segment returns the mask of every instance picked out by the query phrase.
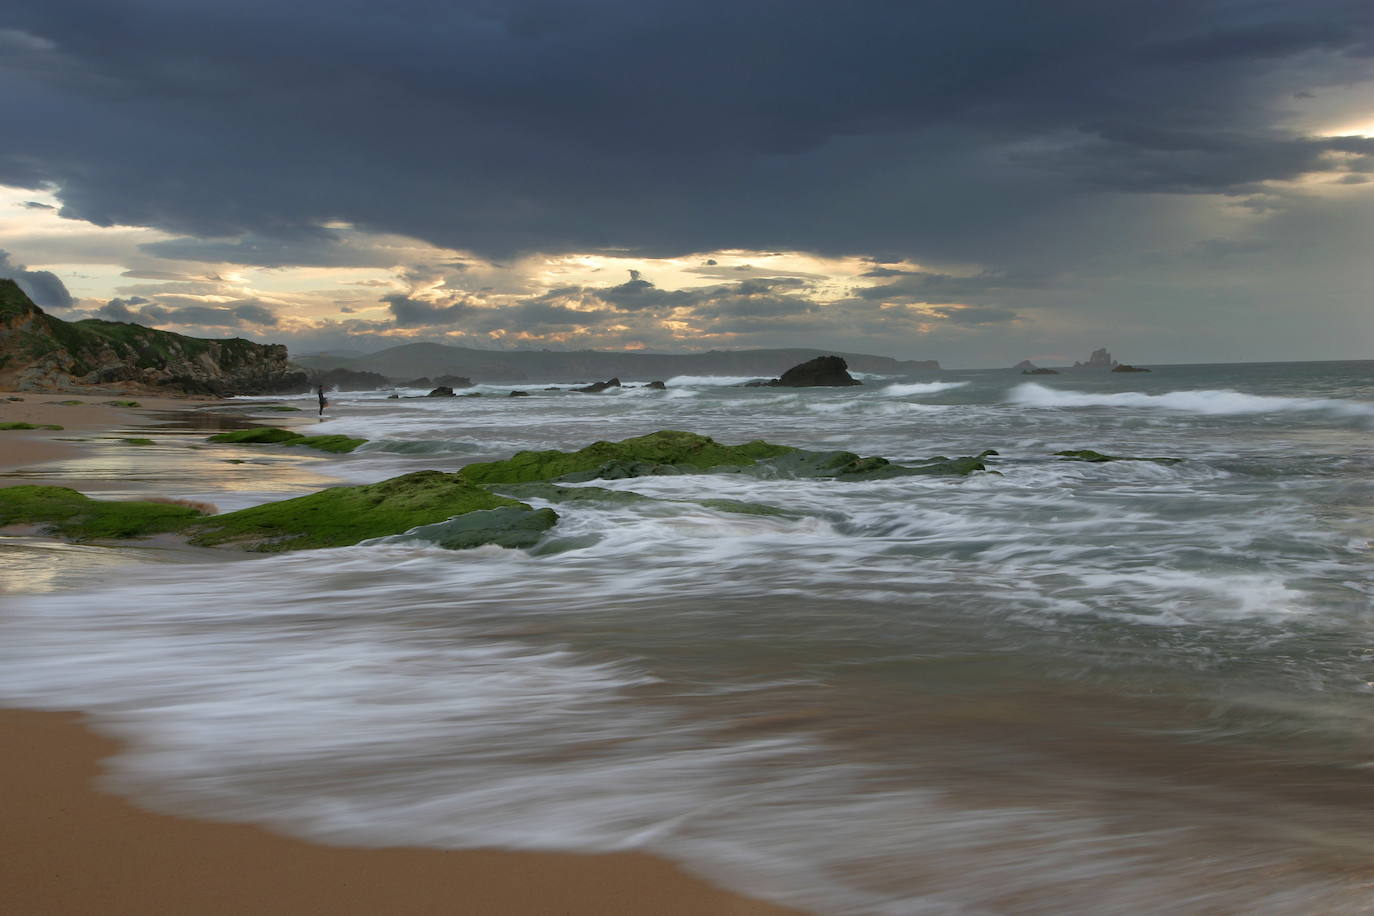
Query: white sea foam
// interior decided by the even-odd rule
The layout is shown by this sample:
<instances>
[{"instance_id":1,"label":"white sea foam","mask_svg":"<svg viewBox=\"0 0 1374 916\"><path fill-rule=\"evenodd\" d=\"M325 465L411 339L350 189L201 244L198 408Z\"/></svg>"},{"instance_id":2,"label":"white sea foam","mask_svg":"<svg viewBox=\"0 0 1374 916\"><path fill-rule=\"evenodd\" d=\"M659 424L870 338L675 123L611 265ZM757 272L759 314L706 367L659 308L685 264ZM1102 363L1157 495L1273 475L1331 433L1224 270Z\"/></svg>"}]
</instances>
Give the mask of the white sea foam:
<instances>
[{"instance_id":1,"label":"white sea foam","mask_svg":"<svg viewBox=\"0 0 1374 916\"><path fill-rule=\"evenodd\" d=\"M903 397L933 394L964 387L970 383L967 382L928 382L924 383L894 383L881 388L879 394L890 397Z\"/></svg>"},{"instance_id":2,"label":"white sea foam","mask_svg":"<svg viewBox=\"0 0 1374 916\"><path fill-rule=\"evenodd\" d=\"M1239 415L1290 412L1324 412L1336 415L1374 419L1374 403L1346 399L1281 397L1250 394L1232 390L1186 390L1166 392L1157 395L1140 392L1099 393L1054 389L1032 382L1019 384L1010 392L1009 400L1015 404L1036 407L1137 407L1170 410L1207 415Z\"/></svg>"},{"instance_id":3,"label":"white sea foam","mask_svg":"<svg viewBox=\"0 0 1374 916\"><path fill-rule=\"evenodd\" d=\"M676 387L722 387L739 386L762 377L757 375L751 376L702 376L680 375L668 379L665 383L669 388Z\"/></svg>"}]
</instances>

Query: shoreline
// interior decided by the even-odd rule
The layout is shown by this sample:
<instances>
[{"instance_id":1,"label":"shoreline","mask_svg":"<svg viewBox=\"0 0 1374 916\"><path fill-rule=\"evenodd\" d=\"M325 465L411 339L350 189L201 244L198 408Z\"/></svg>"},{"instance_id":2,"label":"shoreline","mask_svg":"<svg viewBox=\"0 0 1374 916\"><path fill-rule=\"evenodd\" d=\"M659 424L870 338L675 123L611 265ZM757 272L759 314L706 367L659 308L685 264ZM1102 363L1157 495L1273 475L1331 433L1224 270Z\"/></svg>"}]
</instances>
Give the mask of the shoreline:
<instances>
[{"instance_id":1,"label":"shoreline","mask_svg":"<svg viewBox=\"0 0 1374 916\"><path fill-rule=\"evenodd\" d=\"M0 756L0 783L6 787L6 814L0 834L0 906L16 916L72 916L82 914L158 916L259 916L376 916L380 914L476 914L588 916L783 916L802 912L746 898L693 877L666 860L638 852L591 854L488 850L447 851L408 847L375 849L326 846L275 834L257 826L199 821L145 811L123 799L97 790L101 761L120 746L89 728L79 713L0 709L0 729L9 753Z\"/></svg>"},{"instance_id":2,"label":"shoreline","mask_svg":"<svg viewBox=\"0 0 1374 916\"><path fill-rule=\"evenodd\" d=\"M5 815L0 832L0 910L20 916L185 916L258 916L481 913L496 916L642 916L801 916L803 912L759 901L717 887L648 852L596 853L336 847L280 835L254 825L205 821L147 811L98 787L103 760L117 753L121 745L92 728L83 714L0 708L0 784L5 786ZM60 424L64 430L0 430L0 472L92 452L92 443L60 441L70 436L107 434L156 422L156 411L184 410L221 401L214 399L0 391L0 421ZM71 486L71 481L0 477L0 486L37 483ZM110 400L137 400L139 408L111 406Z\"/></svg>"}]
</instances>

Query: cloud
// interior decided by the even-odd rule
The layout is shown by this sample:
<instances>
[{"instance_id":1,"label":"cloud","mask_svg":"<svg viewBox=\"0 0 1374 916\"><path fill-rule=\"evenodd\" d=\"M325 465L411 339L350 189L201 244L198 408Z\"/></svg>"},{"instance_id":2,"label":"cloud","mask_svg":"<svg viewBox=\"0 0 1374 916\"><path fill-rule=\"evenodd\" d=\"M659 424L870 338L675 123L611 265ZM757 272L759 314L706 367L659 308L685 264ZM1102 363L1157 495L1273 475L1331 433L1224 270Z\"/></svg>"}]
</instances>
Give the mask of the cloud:
<instances>
[{"instance_id":1,"label":"cloud","mask_svg":"<svg viewBox=\"0 0 1374 916\"><path fill-rule=\"evenodd\" d=\"M56 210L57 208L52 205L36 201L24 201L19 204L22 208L33 210Z\"/></svg>"},{"instance_id":2,"label":"cloud","mask_svg":"<svg viewBox=\"0 0 1374 916\"><path fill-rule=\"evenodd\" d=\"M73 306L74 300L62 280L53 273L45 270L28 270L22 265L12 263L9 252L0 250L0 277L14 280L33 302L42 308L69 308Z\"/></svg>"},{"instance_id":3,"label":"cloud","mask_svg":"<svg viewBox=\"0 0 1374 916\"><path fill-rule=\"evenodd\" d=\"M220 305L197 305L168 307L138 296L125 298L113 298L95 312L96 316L109 320L150 326L171 324L215 328L276 327L279 322L277 315L262 303L250 300L243 300ZM130 306L142 306L136 310Z\"/></svg>"},{"instance_id":4,"label":"cloud","mask_svg":"<svg viewBox=\"0 0 1374 916\"><path fill-rule=\"evenodd\" d=\"M387 304L394 320L395 326L401 328L414 328L453 324L472 314L472 307L461 302L444 305L412 298L403 294L395 294L382 297L381 301Z\"/></svg>"},{"instance_id":5,"label":"cloud","mask_svg":"<svg viewBox=\"0 0 1374 916\"><path fill-rule=\"evenodd\" d=\"M0 100L5 122L34 124L23 145L0 152L0 182L58 186L65 215L107 225L153 226L184 237L148 245L151 255L212 263L358 265L367 257L326 227L345 222L360 232L398 234L498 258L529 252L627 250L650 256L736 248L868 253L881 261L918 254L999 264L1047 231L1046 218L1070 196L1113 194L1223 193L1324 168L1336 145L1291 126L1294 96L1367 78L1374 14L1365 2L1109 4L991 0L967 4L885 4L858 12L818 0L796 0L781 22L776 4L751 0L732 5L725 20L711 5L590 0L568 16L543 0L438 7L424 0L396 0L386 16L335 16L321 28L322 0L293 5L192 6L169 18L159 3L136 0L111 17L103 0L49 4L20 0L0 37L23 75ZM108 148L139 149L137 156L108 156Z\"/></svg>"}]
</instances>

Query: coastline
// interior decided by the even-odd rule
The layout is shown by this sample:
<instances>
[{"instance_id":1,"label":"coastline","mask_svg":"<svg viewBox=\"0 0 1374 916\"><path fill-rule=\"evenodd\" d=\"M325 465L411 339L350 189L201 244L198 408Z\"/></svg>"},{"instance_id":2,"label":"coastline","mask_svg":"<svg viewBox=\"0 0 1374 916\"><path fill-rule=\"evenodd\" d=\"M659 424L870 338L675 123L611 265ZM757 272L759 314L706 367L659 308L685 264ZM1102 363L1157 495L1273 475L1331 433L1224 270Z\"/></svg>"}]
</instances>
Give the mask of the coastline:
<instances>
[{"instance_id":1,"label":"coastline","mask_svg":"<svg viewBox=\"0 0 1374 916\"><path fill-rule=\"evenodd\" d=\"M20 916L95 914L154 916L261 914L265 916L483 913L495 916L653 914L668 916L779 916L801 913L720 889L660 858L641 852L590 854L490 850L374 849L325 846L276 834L256 826L201 821L146 811L98 788L102 760L117 752L120 745L89 727L81 713L0 709L0 740L9 752L0 756L0 784L5 785L5 819L0 831L0 910ZM87 443L60 440L156 422L150 411L180 410L217 401L208 399L0 392L0 422L52 423L64 430L0 430L0 471L21 468L90 451ZM0 486L39 482L69 486L68 481L0 477ZM139 408L111 406L110 400L138 400ZM57 405L62 400L81 400L81 405Z\"/></svg>"},{"instance_id":2,"label":"coastline","mask_svg":"<svg viewBox=\"0 0 1374 916\"><path fill-rule=\"evenodd\" d=\"M204 822L148 812L93 787L100 774L99 762L119 746L86 727L80 714L0 709L0 733L9 752L0 756L0 781L6 788L6 816L0 834L0 907L16 916L91 914L155 916L257 914L268 916L480 913L525 916L556 913L562 916L640 916L780 916L799 913L715 888L656 857L636 852L601 854L514 852L492 850L448 851L408 848L365 849L324 846L274 834L255 826Z\"/></svg>"}]
</instances>

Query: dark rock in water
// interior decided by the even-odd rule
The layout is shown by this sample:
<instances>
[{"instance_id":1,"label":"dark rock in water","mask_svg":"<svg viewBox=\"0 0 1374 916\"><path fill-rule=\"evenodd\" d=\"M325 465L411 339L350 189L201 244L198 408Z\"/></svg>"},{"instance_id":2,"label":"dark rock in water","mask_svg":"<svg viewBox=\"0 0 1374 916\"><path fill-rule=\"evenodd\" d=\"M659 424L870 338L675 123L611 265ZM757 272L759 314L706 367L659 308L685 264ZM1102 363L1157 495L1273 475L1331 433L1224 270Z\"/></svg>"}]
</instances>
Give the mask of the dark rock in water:
<instances>
[{"instance_id":1,"label":"dark rock in water","mask_svg":"<svg viewBox=\"0 0 1374 916\"><path fill-rule=\"evenodd\" d=\"M1011 368L1021 370L1033 370L1037 368L1034 363L1029 360L1023 360Z\"/></svg>"},{"instance_id":2,"label":"dark rock in water","mask_svg":"<svg viewBox=\"0 0 1374 916\"><path fill-rule=\"evenodd\" d=\"M1059 451L1054 454L1066 460L1081 461L1093 463L1099 463L1115 461L1143 461L1164 464L1172 464L1179 463L1184 459L1168 457L1139 457L1111 456L1088 449Z\"/></svg>"},{"instance_id":3,"label":"dark rock in water","mask_svg":"<svg viewBox=\"0 0 1374 916\"><path fill-rule=\"evenodd\" d=\"M322 385L326 390L333 389L344 391L358 391L373 390L390 387L391 383L387 377L375 372L338 368L312 374L309 383L309 389Z\"/></svg>"},{"instance_id":4,"label":"dark rock in water","mask_svg":"<svg viewBox=\"0 0 1374 916\"><path fill-rule=\"evenodd\" d=\"M451 387L452 388L464 388L473 387L473 383L470 378L463 376L451 374L445 374L436 377L434 380L435 385Z\"/></svg>"},{"instance_id":5,"label":"dark rock in water","mask_svg":"<svg viewBox=\"0 0 1374 916\"><path fill-rule=\"evenodd\" d=\"M393 394L388 395L388 399L399 399L400 395L395 393L391 393Z\"/></svg>"},{"instance_id":6,"label":"dark rock in water","mask_svg":"<svg viewBox=\"0 0 1374 916\"><path fill-rule=\"evenodd\" d=\"M1083 363L1075 362L1074 368L1099 369L1110 369L1117 365L1116 361L1112 357L1109 351L1104 347L1093 351L1088 361Z\"/></svg>"},{"instance_id":7,"label":"dark rock in water","mask_svg":"<svg viewBox=\"0 0 1374 916\"><path fill-rule=\"evenodd\" d=\"M1027 370L1023 370L1022 375L1056 375L1060 374L1057 370L1046 368L1037 368L1039 367Z\"/></svg>"},{"instance_id":8,"label":"dark rock in water","mask_svg":"<svg viewBox=\"0 0 1374 916\"><path fill-rule=\"evenodd\" d=\"M207 441L234 444L275 444L306 447L338 454L351 452L368 441L362 438L349 437L340 434L308 436L292 431L269 427L258 427L230 431L209 437Z\"/></svg>"},{"instance_id":9,"label":"dark rock in water","mask_svg":"<svg viewBox=\"0 0 1374 916\"><path fill-rule=\"evenodd\" d=\"M1125 364L1118 364L1110 371L1126 373L1147 372L1153 371L1151 369L1138 367Z\"/></svg>"},{"instance_id":10,"label":"dark rock in water","mask_svg":"<svg viewBox=\"0 0 1374 916\"><path fill-rule=\"evenodd\" d=\"M522 548L534 545L558 520L557 514L550 508L534 509L527 506L508 506L497 508L472 511L438 523L417 527L387 540L394 541L427 541L446 549L465 549L490 544L510 548Z\"/></svg>"},{"instance_id":11,"label":"dark rock in water","mask_svg":"<svg viewBox=\"0 0 1374 916\"><path fill-rule=\"evenodd\" d=\"M461 397L474 398L482 397L484 395L480 392L469 392Z\"/></svg>"},{"instance_id":12,"label":"dark rock in water","mask_svg":"<svg viewBox=\"0 0 1374 916\"><path fill-rule=\"evenodd\" d=\"M840 387L862 385L861 381L854 379L848 372L848 366L843 358L831 355L818 357L788 369L779 379L762 381L749 381L745 387Z\"/></svg>"},{"instance_id":13,"label":"dark rock in water","mask_svg":"<svg viewBox=\"0 0 1374 916\"><path fill-rule=\"evenodd\" d=\"M396 383L399 387L414 388L432 388L436 383L432 381L429 377L421 377L406 381Z\"/></svg>"},{"instance_id":14,"label":"dark rock in water","mask_svg":"<svg viewBox=\"0 0 1374 916\"><path fill-rule=\"evenodd\" d=\"M562 390L559 386L551 386L543 389L543 390L548 391L557 391Z\"/></svg>"},{"instance_id":15,"label":"dark rock in water","mask_svg":"<svg viewBox=\"0 0 1374 916\"><path fill-rule=\"evenodd\" d=\"M666 383L660 380L650 382L643 387L653 390L666 390Z\"/></svg>"},{"instance_id":16,"label":"dark rock in water","mask_svg":"<svg viewBox=\"0 0 1374 916\"><path fill-rule=\"evenodd\" d=\"M430 391L425 397L454 397L455 393L451 387L445 386L439 386Z\"/></svg>"},{"instance_id":17,"label":"dark rock in water","mask_svg":"<svg viewBox=\"0 0 1374 916\"><path fill-rule=\"evenodd\" d=\"M618 377L604 382L593 383L584 387L576 387L569 390L584 393L601 393L610 388L621 387L621 383Z\"/></svg>"},{"instance_id":18,"label":"dark rock in water","mask_svg":"<svg viewBox=\"0 0 1374 916\"><path fill-rule=\"evenodd\" d=\"M530 396L528 391L522 390L513 390L509 392L509 397L526 397Z\"/></svg>"}]
</instances>

